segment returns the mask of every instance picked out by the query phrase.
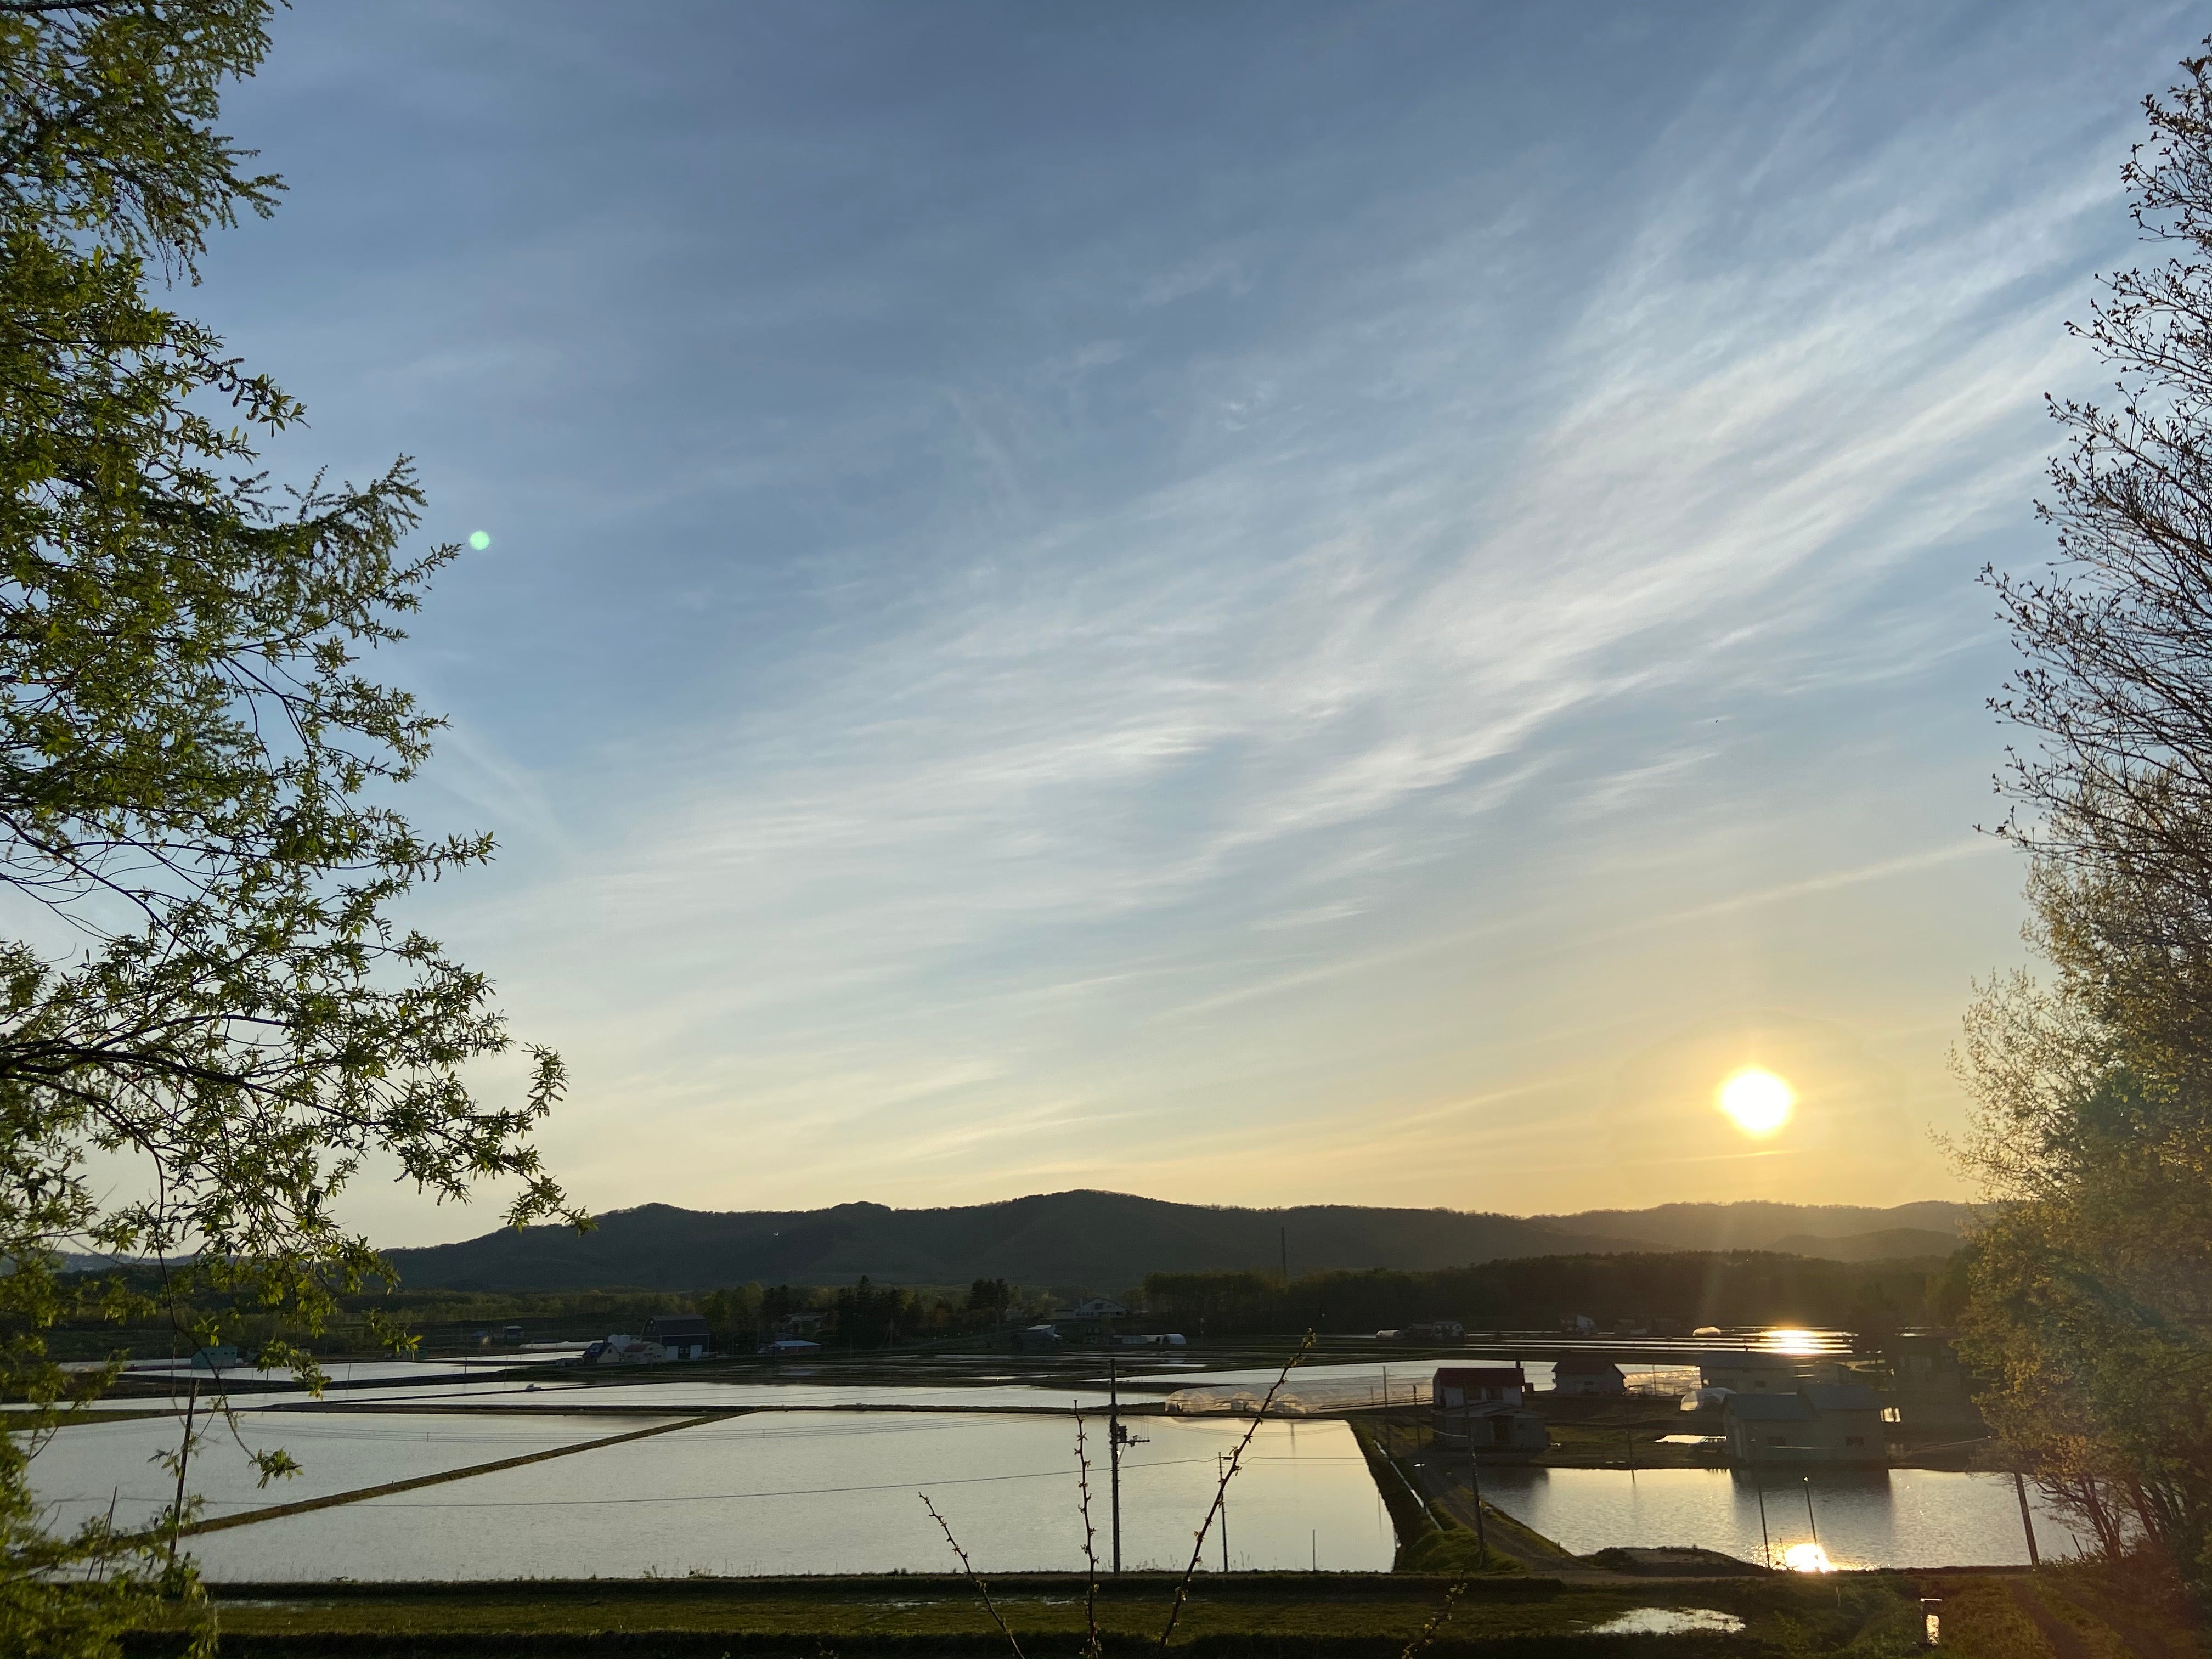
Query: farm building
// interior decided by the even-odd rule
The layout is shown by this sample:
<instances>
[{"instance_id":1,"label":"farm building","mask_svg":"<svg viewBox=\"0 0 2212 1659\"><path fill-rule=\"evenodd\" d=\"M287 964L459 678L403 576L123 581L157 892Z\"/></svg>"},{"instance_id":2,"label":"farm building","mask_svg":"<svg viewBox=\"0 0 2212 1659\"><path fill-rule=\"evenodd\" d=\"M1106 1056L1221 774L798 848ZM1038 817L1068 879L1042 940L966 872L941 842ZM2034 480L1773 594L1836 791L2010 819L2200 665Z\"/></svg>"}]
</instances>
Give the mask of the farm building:
<instances>
[{"instance_id":1,"label":"farm building","mask_svg":"<svg viewBox=\"0 0 2212 1659\"><path fill-rule=\"evenodd\" d=\"M1467 1450L1477 1456L1511 1462L1528 1461L1548 1447L1548 1432L1540 1415L1523 1408L1526 1389L1525 1376L1518 1364L1496 1366L1444 1367L1436 1371L1431 1392L1432 1426L1436 1444L1442 1449Z\"/></svg>"},{"instance_id":2,"label":"farm building","mask_svg":"<svg viewBox=\"0 0 2212 1659\"><path fill-rule=\"evenodd\" d=\"M1438 1414L1468 1410L1518 1409L1523 1403L1527 1381L1522 1367L1516 1364L1509 1365L1439 1367L1433 1376L1431 1401Z\"/></svg>"},{"instance_id":3,"label":"farm building","mask_svg":"<svg viewBox=\"0 0 2212 1659\"><path fill-rule=\"evenodd\" d=\"M659 1346L665 1360L686 1360L707 1358L709 1349L708 1322L702 1316L661 1314L650 1316L643 1327L642 1340Z\"/></svg>"},{"instance_id":4,"label":"farm building","mask_svg":"<svg viewBox=\"0 0 2212 1659\"><path fill-rule=\"evenodd\" d=\"M1554 1364L1554 1393L1562 1396L1618 1396L1626 1394L1626 1380L1619 1364L1601 1356L1588 1354L1568 1354Z\"/></svg>"},{"instance_id":5,"label":"farm building","mask_svg":"<svg viewBox=\"0 0 2212 1659\"><path fill-rule=\"evenodd\" d=\"M1705 1352L1698 1358L1702 1388L1723 1389L1737 1393L1794 1393L1799 1386L1800 1358L1789 1354L1761 1350Z\"/></svg>"},{"instance_id":6,"label":"farm building","mask_svg":"<svg viewBox=\"0 0 2212 1659\"><path fill-rule=\"evenodd\" d=\"M1864 1385L1811 1383L1788 1393L1734 1393L1723 1402L1723 1424L1731 1462L1738 1463L1804 1462L1880 1463L1887 1460L1882 1396Z\"/></svg>"}]
</instances>

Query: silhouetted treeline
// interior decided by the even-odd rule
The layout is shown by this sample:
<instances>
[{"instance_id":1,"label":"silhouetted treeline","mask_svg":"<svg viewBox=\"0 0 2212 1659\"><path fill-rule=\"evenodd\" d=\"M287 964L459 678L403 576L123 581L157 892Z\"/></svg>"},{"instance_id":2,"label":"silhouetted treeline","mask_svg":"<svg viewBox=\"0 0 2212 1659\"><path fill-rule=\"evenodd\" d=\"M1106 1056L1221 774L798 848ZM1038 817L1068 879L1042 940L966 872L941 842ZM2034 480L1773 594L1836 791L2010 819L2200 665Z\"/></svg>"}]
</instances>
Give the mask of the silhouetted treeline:
<instances>
[{"instance_id":1,"label":"silhouetted treeline","mask_svg":"<svg viewBox=\"0 0 2212 1659\"><path fill-rule=\"evenodd\" d=\"M1370 1332L1439 1319L1458 1320L1471 1328L1555 1328L1564 1317L1586 1316L1605 1328L1671 1323L1686 1334L1702 1325L1806 1324L1878 1333L1904 1325L1947 1322L1963 1294L1962 1262L1850 1263L1762 1252L1718 1254L1685 1252L1520 1258L1433 1271L1334 1272L1308 1275L1285 1287L1279 1278L1250 1272L1154 1273L1144 1279L1143 1299L1148 1314L1188 1333L1212 1334L1279 1333L1309 1328L1325 1333Z\"/></svg>"},{"instance_id":2,"label":"silhouetted treeline","mask_svg":"<svg viewBox=\"0 0 2212 1659\"><path fill-rule=\"evenodd\" d=\"M1011 1319L1040 1315L1052 1298L994 1279L968 1286L892 1286L864 1279L849 1287L749 1284L697 1294L622 1287L551 1291L497 1291L403 1289L342 1297L339 1317L317 1334L285 1327L247 1309L225 1328L249 1351L278 1337L324 1357L378 1351L362 1316L371 1309L400 1322L430 1353L507 1346L508 1332L518 1327L526 1342L585 1341L617 1333L635 1334L655 1314L696 1313L708 1317L717 1352L744 1354L779 1334L802 1334L830 1347L873 1348L895 1343L980 1334ZM64 1323L52 1334L55 1350L64 1359L102 1358L119 1350L143 1357L168 1353L177 1339L167 1327L118 1325L85 1318ZM205 1297L195 1310L210 1311L229 1305ZM129 1268L123 1278L145 1277L152 1269Z\"/></svg>"}]
</instances>

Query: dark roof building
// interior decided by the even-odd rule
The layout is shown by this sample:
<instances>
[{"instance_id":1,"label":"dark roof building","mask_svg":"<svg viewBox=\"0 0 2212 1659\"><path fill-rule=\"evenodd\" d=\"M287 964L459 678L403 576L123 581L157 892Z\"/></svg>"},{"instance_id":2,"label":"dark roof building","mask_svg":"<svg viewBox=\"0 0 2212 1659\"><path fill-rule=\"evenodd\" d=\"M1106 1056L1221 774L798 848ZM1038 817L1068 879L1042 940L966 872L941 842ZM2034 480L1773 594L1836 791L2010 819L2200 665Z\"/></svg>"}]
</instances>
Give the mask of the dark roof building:
<instances>
[{"instance_id":1,"label":"dark roof building","mask_svg":"<svg viewBox=\"0 0 2212 1659\"><path fill-rule=\"evenodd\" d=\"M1526 1379L1522 1366L1517 1364L1443 1367L1437 1370L1431 1390L1432 1430L1437 1444L1466 1449L1478 1456L1526 1462L1548 1446L1547 1429L1540 1415L1524 1408Z\"/></svg>"},{"instance_id":2,"label":"dark roof building","mask_svg":"<svg viewBox=\"0 0 2212 1659\"><path fill-rule=\"evenodd\" d=\"M1731 1393L1723 1402L1723 1421L1731 1461L1741 1463L1790 1462L1883 1462L1887 1457L1882 1396L1865 1385L1806 1383L1790 1394Z\"/></svg>"},{"instance_id":3,"label":"dark roof building","mask_svg":"<svg viewBox=\"0 0 2212 1659\"><path fill-rule=\"evenodd\" d=\"M1564 1356L1554 1364L1554 1393L1563 1395L1617 1395L1626 1393L1626 1378L1616 1363L1600 1355L1576 1352Z\"/></svg>"},{"instance_id":4,"label":"dark roof building","mask_svg":"<svg viewBox=\"0 0 2212 1659\"><path fill-rule=\"evenodd\" d=\"M649 1316L643 1328L642 1340L660 1346L668 1359L705 1358L711 1345L708 1322L699 1315L660 1314Z\"/></svg>"},{"instance_id":5,"label":"dark roof building","mask_svg":"<svg viewBox=\"0 0 2212 1659\"><path fill-rule=\"evenodd\" d=\"M1525 1374L1519 1364L1506 1365L1443 1367L1436 1371L1432 1386L1432 1400L1438 1410L1520 1405L1526 1389Z\"/></svg>"}]
</instances>

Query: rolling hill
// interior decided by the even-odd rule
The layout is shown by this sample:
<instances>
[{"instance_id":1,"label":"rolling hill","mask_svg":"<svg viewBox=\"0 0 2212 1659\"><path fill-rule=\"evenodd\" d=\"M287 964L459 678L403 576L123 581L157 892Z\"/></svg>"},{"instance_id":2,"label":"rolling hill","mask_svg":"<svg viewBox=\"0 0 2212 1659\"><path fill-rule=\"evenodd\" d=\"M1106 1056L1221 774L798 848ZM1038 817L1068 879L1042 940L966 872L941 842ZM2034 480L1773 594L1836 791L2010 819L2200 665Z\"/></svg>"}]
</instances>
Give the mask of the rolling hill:
<instances>
[{"instance_id":1,"label":"rolling hill","mask_svg":"<svg viewBox=\"0 0 2212 1659\"><path fill-rule=\"evenodd\" d=\"M1955 1232L1907 1226L1832 1237L1796 1234L1770 1241L1757 1248L1784 1253L1852 1263L1947 1255L1958 1248L1961 1241Z\"/></svg>"},{"instance_id":2,"label":"rolling hill","mask_svg":"<svg viewBox=\"0 0 2212 1659\"><path fill-rule=\"evenodd\" d=\"M1600 1210L1531 1218L1534 1221L1565 1231L1636 1241L1642 1246L1680 1249L1781 1249L1800 1254L1830 1254L1797 1247L1824 1241L1831 1244L1901 1229L1919 1231L1954 1241L1963 1237L1973 1213L1970 1206L1951 1201L1926 1200L1884 1208L1849 1206L1814 1206L1763 1201L1668 1204L1642 1210ZM1898 1255L1926 1255L1925 1249L1893 1251ZM1835 1259L1858 1260L1865 1257L1838 1255Z\"/></svg>"},{"instance_id":3,"label":"rolling hill","mask_svg":"<svg viewBox=\"0 0 2212 1659\"><path fill-rule=\"evenodd\" d=\"M1964 1206L1911 1205L1895 1210L1826 1210L1792 1206L1665 1206L1663 1211L1590 1212L1602 1225L1583 1225L1584 1217L1520 1218L1479 1212L1323 1205L1264 1210L1185 1205L1105 1192L1072 1191L973 1206L905 1210L857 1202L816 1211L706 1212L655 1204L608 1214L586 1235L553 1226L498 1231L452 1244L389 1252L406 1285L465 1290L553 1290L627 1286L683 1291L747 1282L847 1284L864 1275L891 1283L952 1285L999 1276L1019 1284L1118 1292L1152 1272L1279 1268L1285 1231L1292 1274L1335 1268L1432 1268L1509 1257L1711 1247L1672 1237L1676 1211L1754 1209L1723 1248L1771 1248L1772 1238L1830 1239L1836 1260L1867 1260L1853 1235L1905 1228L1941 1235L1928 1211ZM1616 1231L1645 1214L1662 1218L1651 1234ZM1918 1237L1898 1254L1929 1255ZM1840 1224L1836 1234L1808 1223L1808 1217Z\"/></svg>"}]
</instances>

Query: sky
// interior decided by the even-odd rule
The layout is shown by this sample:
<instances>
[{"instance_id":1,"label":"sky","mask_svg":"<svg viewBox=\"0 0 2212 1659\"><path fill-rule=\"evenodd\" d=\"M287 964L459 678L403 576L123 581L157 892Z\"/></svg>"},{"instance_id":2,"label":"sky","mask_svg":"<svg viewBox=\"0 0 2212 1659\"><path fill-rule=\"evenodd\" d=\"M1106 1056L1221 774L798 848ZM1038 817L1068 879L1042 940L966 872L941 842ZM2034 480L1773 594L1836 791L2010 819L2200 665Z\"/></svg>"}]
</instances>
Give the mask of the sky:
<instances>
[{"instance_id":1,"label":"sky","mask_svg":"<svg viewBox=\"0 0 2212 1659\"><path fill-rule=\"evenodd\" d=\"M411 454L431 501L425 541L486 534L375 667L453 720L410 809L425 828L495 831L499 862L422 894L406 914L494 978L518 1036L559 1048L573 1081L541 1140L550 1165L591 1209L963 1204L1082 1186L1232 1205L1340 1201L1533 1212L1747 1196L1874 1204L1966 1194L1937 1138L1963 1121L1947 1058L1975 978L2025 961L2018 858L1990 835L2008 647L1977 572L2046 557L2032 505L2056 436L2041 400L2098 383L2065 326L2135 244L2117 172L2193 27L2172 4L746 4L307 3L279 18L267 68L228 100L224 125L289 185L279 214L222 236L185 304L308 406L271 465L362 477ZM392 1246L474 1235L497 1218L369 1178L348 1215ZM1748 1136L1715 1106L1722 1081L1750 1065L1787 1079L1796 1109L1777 1133Z\"/></svg>"}]
</instances>

